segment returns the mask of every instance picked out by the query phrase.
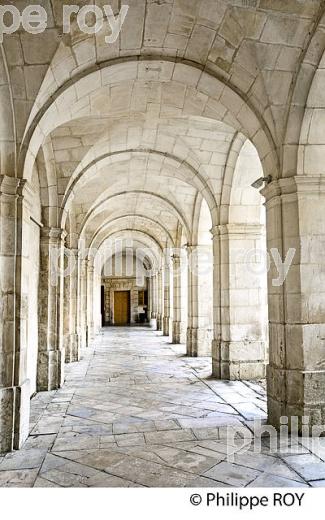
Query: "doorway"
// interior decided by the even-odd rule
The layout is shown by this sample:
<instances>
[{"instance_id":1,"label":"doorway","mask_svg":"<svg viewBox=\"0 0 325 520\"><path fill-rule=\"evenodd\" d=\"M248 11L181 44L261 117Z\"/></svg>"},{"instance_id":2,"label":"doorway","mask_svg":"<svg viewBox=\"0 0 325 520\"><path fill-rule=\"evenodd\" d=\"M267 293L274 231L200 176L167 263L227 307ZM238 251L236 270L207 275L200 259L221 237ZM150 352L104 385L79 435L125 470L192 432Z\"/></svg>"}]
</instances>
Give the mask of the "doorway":
<instances>
[{"instance_id":1,"label":"doorway","mask_svg":"<svg viewBox=\"0 0 325 520\"><path fill-rule=\"evenodd\" d=\"M114 325L126 325L130 323L130 291L114 291Z\"/></svg>"}]
</instances>

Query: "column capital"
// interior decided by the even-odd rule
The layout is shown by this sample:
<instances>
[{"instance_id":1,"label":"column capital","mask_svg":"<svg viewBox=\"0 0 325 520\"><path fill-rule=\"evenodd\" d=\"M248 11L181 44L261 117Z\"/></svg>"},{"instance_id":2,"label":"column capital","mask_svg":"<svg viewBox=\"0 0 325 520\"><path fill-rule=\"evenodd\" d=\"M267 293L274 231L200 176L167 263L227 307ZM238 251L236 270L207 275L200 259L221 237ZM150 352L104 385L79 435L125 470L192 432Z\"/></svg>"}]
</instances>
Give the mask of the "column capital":
<instances>
[{"instance_id":1,"label":"column capital","mask_svg":"<svg viewBox=\"0 0 325 520\"><path fill-rule=\"evenodd\" d=\"M219 236L220 234L220 226L218 225L213 226L210 230L211 236L212 234L212 239L213 239Z\"/></svg>"},{"instance_id":2,"label":"column capital","mask_svg":"<svg viewBox=\"0 0 325 520\"><path fill-rule=\"evenodd\" d=\"M194 244L190 244L188 243L184 246L184 250L185 249L187 253L190 253L198 247L198 246Z\"/></svg>"},{"instance_id":3,"label":"column capital","mask_svg":"<svg viewBox=\"0 0 325 520\"><path fill-rule=\"evenodd\" d=\"M41 229L41 239L46 240L53 241L53 242L57 241L57 242L61 240L62 241L64 240L66 235L66 231L61 228L49 227L44 227L42 228Z\"/></svg>"},{"instance_id":4,"label":"column capital","mask_svg":"<svg viewBox=\"0 0 325 520\"><path fill-rule=\"evenodd\" d=\"M17 196L22 195L22 193L24 186L25 186L27 181L24 179L13 177L6 175L0 175L0 195L2 194L6 195Z\"/></svg>"},{"instance_id":5,"label":"column capital","mask_svg":"<svg viewBox=\"0 0 325 520\"><path fill-rule=\"evenodd\" d=\"M211 248L211 244L187 244L186 247L187 252L189 253L201 251L208 250L212 249Z\"/></svg>"},{"instance_id":6,"label":"column capital","mask_svg":"<svg viewBox=\"0 0 325 520\"><path fill-rule=\"evenodd\" d=\"M94 258L92 257L88 258L86 260L87 269L89 273L93 273L94 271Z\"/></svg>"},{"instance_id":7,"label":"column capital","mask_svg":"<svg viewBox=\"0 0 325 520\"><path fill-rule=\"evenodd\" d=\"M78 252L78 257L80 261L81 266L85 267L85 269L88 265L88 258L85 256L84 255L79 249Z\"/></svg>"},{"instance_id":8,"label":"column capital","mask_svg":"<svg viewBox=\"0 0 325 520\"><path fill-rule=\"evenodd\" d=\"M67 233L66 238L66 247L70 249L71 250L77 250L78 252L78 237L77 233L73 233L69 232L71 233Z\"/></svg>"},{"instance_id":9,"label":"column capital","mask_svg":"<svg viewBox=\"0 0 325 520\"><path fill-rule=\"evenodd\" d=\"M171 258L173 265L180 263L180 255L176 254L173 253L171 256Z\"/></svg>"},{"instance_id":10,"label":"column capital","mask_svg":"<svg viewBox=\"0 0 325 520\"><path fill-rule=\"evenodd\" d=\"M260 192L265 198L267 202L283 195L302 194L316 194L325 193L325 175L303 175L301 176L296 176L275 180L262 189Z\"/></svg>"},{"instance_id":11,"label":"column capital","mask_svg":"<svg viewBox=\"0 0 325 520\"><path fill-rule=\"evenodd\" d=\"M266 227L262 224L249 224L234 223L230 224L220 225L220 235L243 235L247 236L252 235L261 235Z\"/></svg>"},{"instance_id":12,"label":"column capital","mask_svg":"<svg viewBox=\"0 0 325 520\"><path fill-rule=\"evenodd\" d=\"M264 232L265 226L262 224L250 224L232 223L230 224L223 224L218 226L214 226L210 231L213 237L213 238L226 236L233 235L233 236L240 235L238 236L244 235L246 236L251 235L255 235L260 236Z\"/></svg>"}]
</instances>

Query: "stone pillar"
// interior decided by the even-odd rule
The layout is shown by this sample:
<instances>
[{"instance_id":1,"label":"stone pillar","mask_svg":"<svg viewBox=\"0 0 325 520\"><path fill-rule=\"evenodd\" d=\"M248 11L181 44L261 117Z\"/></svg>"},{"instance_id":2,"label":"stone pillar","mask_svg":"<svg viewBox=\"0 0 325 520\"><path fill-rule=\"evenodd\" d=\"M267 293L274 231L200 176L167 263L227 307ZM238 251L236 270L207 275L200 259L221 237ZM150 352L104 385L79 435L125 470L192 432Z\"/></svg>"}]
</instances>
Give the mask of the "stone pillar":
<instances>
[{"instance_id":1,"label":"stone pillar","mask_svg":"<svg viewBox=\"0 0 325 520\"><path fill-rule=\"evenodd\" d=\"M0 452L4 452L19 449L27 437L29 428L30 391L26 373L26 314L27 310L21 290L22 225L24 208L23 203L23 189L26 182L8 176L0 175L0 182Z\"/></svg>"},{"instance_id":2,"label":"stone pillar","mask_svg":"<svg viewBox=\"0 0 325 520\"><path fill-rule=\"evenodd\" d=\"M209 288L212 284L212 262L211 247L204 245L187 246L188 262L188 317L187 338L186 342L187 346L187 355L195 357L202 356L211 356L211 345L213 324L212 321L212 292L209 300Z\"/></svg>"},{"instance_id":3,"label":"stone pillar","mask_svg":"<svg viewBox=\"0 0 325 520\"><path fill-rule=\"evenodd\" d=\"M153 274L151 278L151 291L152 305L151 309L152 309L151 317L152 319L156 319L157 315L157 274Z\"/></svg>"},{"instance_id":4,"label":"stone pillar","mask_svg":"<svg viewBox=\"0 0 325 520\"><path fill-rule=\"evenodd\" d=\"M160 331L162 330L162 321L163 301L163 282L162 269L159 269L157 276L157 326L157 330Z\"/></svg>"},{"instance_id":5,"label":"stone pillar","mask_svg":"<svg viewBox=\"0 0 325 520\"><path fill-rule=\"evenodd\" d=\"M148 300L147 318L150 325L151 319L153 306L152 295L152 278L148 276L147 281Z\"/></svg>"},{"instance_id":6,"label":"stone pillar","mask_svg":"<svg viewBox=\"0 0 325 520\"><path fill-rule=\"evenodd\" d=\"M39 343L38 360L37 387L38 391L46 391L56 389L62 385L64 378L64 367L65 355L63 341L63 271L64 263L63 250L64 231L59 228L42 228L41 232L40 247L40 266L39 289Z\"/></svg>"},{"instance_id":7,"label":"stone pillar","mask_svg":"<svg viewBox=\"0 0 325 520\"><path fill-rule=\"evenodd\" d=\"M163 321L163 336L169 336L170 310L170 262L168 257L165 261L164 274L164 282L163 286L164 296Z\"/></svg>"},{"instance_id":8,"label":"stone pillar","mask_svg":"<svg viewBox=\"0 0 325 520\"><path fill-rule=\"evenodd\" d=\"M270 360L267 369L267 382L269 423L279 428L281 416L288 417L289 428L293 417L297 417L301 429L302 417L310 425L325 425L325 218L325 177L321 175L294 177L272 182L261 193L266 197L267 219L267 238L268 250L274 257L278 253L283 260L295 251L292 263L285 278L285 283L281 283L275 262L272 260L268 280L269 314L269 342Z\"/></svg>"},{"instance_id":9,"label":"stone pillar","mask_svg":"<svg viewBox=\"0 0 325 520\"><path fill-rule=\"evenodd\" d=\"M180 339L180 343L186 344L187 334L188 310L188 268L187 257L186 252L182 249L180 257L180 266L181 272L180 276L181 298L181 316Z\"/></svg>"},{"instance_id":10,"label":"stone pillar","mask_svg":"<svg viewBox=\"0 0 325 520\"><path fill-rule=\"evenodd\" d=\"M179 344L181 340L181 261L179 255L174 254L172 257L173 267L173 311L172 334L172 343Z\"/></svg>"},{"instance_id":11,"label":"stone pillar","mask_svg":"<svg viewBox=\"0 0 325 520\"><path fill-rule=\"evenodd\" d=\"M93 258L89 258L87 262L87 307L86 311L87 315L87 337L88 343L93 340L95 335L94 332L94 263Z\"/></svg>"},{"instance_id":12,"label":"stone pillar","mask_svg":"<svg viewBox=\"0 0 325 520\"><path fill-rule=\"evenodd\" d=\"M78 331L80 347L81 349L87 347L87 260L81 255L79 250L79 263L78 261L79 269L78 294Z\"/></svg>"},{"instance_id":13,"label":"stone pillar","mask_svg":"<svg viewBox=\"0 0 325 520\"><path fill-rule=\"evenodd\" d=\"M78 301L78 249L69 248L65 248L65 256L66 260L65 265L66 270L64 280L64 306L65 340L65 360L67 363L71 362L75 362L80 359L79 346L77 313Z\"/></svg>"},{"instance_id":14,"label":"stone pillar","mask_svg":"<svg viewBox=\"0 0 325 520\"><path fill-rule=\"evenodd\" d=\"M221 264L220 231L219 226L215 226L211 229L213 252L213 328L212 353L212 372L213 376L219 379L222 379L221 372L221 300L221 272L220 268Z\"/></svg>"},{"instance_id":15,"label":"stone pillar","mask_svg":"<svg viewBox=\"0 0 325 520\"><path fill-rule=\"evenodd\" d=\"M214 360L212 372L222 379L233 380L242 379L251 380L264 378L266 365L267 327L266 302L266 276L267 264L265 256L266 250L264 230L263 226L256 224L230 224L219 226L220 250L221 254L220 265L220 335L218 347L219 358Z\"/></svg>"}]
</instances>

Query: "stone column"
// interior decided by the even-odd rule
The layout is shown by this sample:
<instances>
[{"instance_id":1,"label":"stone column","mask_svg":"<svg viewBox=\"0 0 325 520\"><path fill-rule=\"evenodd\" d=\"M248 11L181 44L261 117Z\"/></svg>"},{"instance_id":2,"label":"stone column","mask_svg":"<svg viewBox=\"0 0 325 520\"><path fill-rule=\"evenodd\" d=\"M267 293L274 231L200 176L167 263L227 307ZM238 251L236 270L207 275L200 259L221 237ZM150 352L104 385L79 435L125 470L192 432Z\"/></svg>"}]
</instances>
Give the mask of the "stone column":
<instances>
[{"instance_id":1,"label":"stone column","mask_svg":"<svg viewBox=\"0 0 325 520\"><path fill-rule=\"evenodd\" d=\"M79 270L78 293L78 331L80 347L81 349L87 347L87 317L86 313L87 307L87 260L79 253Z\"/></svg>"},{"instance_id":2,"label":"stone column","mask_svg":"<svg viewBox=\"0 0 325 520\"><path fill-rule=\"evenodd\" d=\"M221 272L220 268L221 264L220 231L219 226L215 226L211 229L213 250L213 329L212 352L212 372L213 376L219 379L222 379L221 374L221 302Z\"/></svg>"},{"instance_id":3,"label":"stone column","mask_svg":"<svg viewBox=\"0 0 325 520\"><path fill-rule=\"evenodd\" d=\"M80 358L79 349L78 326L77 314L78 298L78 250L73 248L65 248L65 256L66 260L65 267L66 270L64 280L64 312L65 334L65 360L67 363L72 362L77 362Z\"/></svg>"},{"instance_id":4,"label":"stone column","mask_svg":"<svg viewBox=\"0 0 325 520\"><path fill-rule=\"evenodd\" d=\"M181 272L180 276L181 298L181 316L180 339L180 343L186 344L187 331L188 313L188 271L187 256L182 250L180 257L180 266Z\"/></svg>"},{"instance_id":5,"label":"stone column","mask_svg":"<svg viewBox=\"0 0 325 520\"><path fill-rule=\"evenodd\" d=\"M0 174L0 452L4 452L19 449L27 437L29 428L30 392L26 371L26 339L25 335L26 327L27 309L24 296L21 292L22 227L24 207L23 192L25 181Z\"/></svg>"},{"instance_id":6,"label":"stone column","mask_svg":"<svg viewBox=\"0 0 325 520\"><path fill-rule=\"evenodd\" d=\"M94 339L94 265L93 258L89 258L87 262L87 307L86 311L87 315L87 335L88 343Z\"/></svg>"},{"instance_id":7,"label":"stone column","mask_svg":"<svg viewBox=\"0 0 325 520\"><path fill-rule=\"evenodd\" d=\"M266 198L267 218L267 238L268 250L273 258L278 254L282 260L294 253L293 261L282 284L276 264L272 259L268 279L269 315L269 342L270 360L267 369L268 409L270 423L278 428L281 416L288 417L289 428L293 417L298 417L300 430L304 418L309 427L325 424L325 218L325 177L322 175L294 177L272 182L262 192Z\"/></svg>"},{"instance_id":8,"label":"stone column","mask_svg":"<svg viewBox=\"0 0 325 520\"><path fill-rule=\"evenodd\" d=\"M212 298L209 300L209 289L212 283L212 268L211 247L202 245L187 246L188 262L188 309L187 346L187 355L195 357L202 356L211 356L211 351L212 329L213 328L212 319Z\"/></svg>"},{"instance_id":9,"label":"stone column","mask_svg":"<svg viewBox=\"0 0 325 520\"><path fill-rule=\"evenodd\" d=\"M172 343L179 344L181 339L181 263L179 255L174 254L172 257L173 267L173 311L172 334Z\"/></svg>"},{"instance_id":10,"label":"stone column","mask_svg":"<svg viewBox=\"0 0 325 520\"><path fill-rule=\"evenodd\" d=\"M218 348L220 354L219 359L215 360L213 370L222 379L232 380L243 379L250 380L264 378L266 365L267 329L266 302L266 273L267 269L265 237L263 226L256 224L230 224L219 226L220 248L221 253L220 268L220 323L221 333Z\"/></svg>"},{"instance_id":11,"label":"stone column","mask_svg":"<svg viewBox=\"0 0 325 520\"><path fill-rule=\"evenodd\" d=\"M163 336L169 336L170 310L170 265L169 258L165 260L164 275L164 282L163 286L164 296L163 322Z\"/></svg>"},{"instance_id":12,"label":"stone column","mask_svg":"<svg viewBox=\"0 0 325 520\"><path fill-rule=\"evenodd\" d=\"M42 228L41 232L40 247L40 267L39 290L39 343L38 362L37 385L38 391L46 391L56 389L62 385L64 378L64 367L65 355L63 341L63 269L64 265L63 250L64 231L59 228Z\"/></svg>"},{"instance_id":13,"label":"stone column","mask_svg":"<svg viewBox=\"0 0 325 520\"><path fill-rule=\"evenodd\" d=\"M152 310L151 317L152 319L156 319L157 313L157 276L155 273L151 278L151 291L152 297L151 295L152 301Z\"/></svg>"},{"instance_id":14,"label":"stone column","mask_svg":"<svg viewBox=\"0 0 325 520\"><path fill-rule=\"evenodd\" d=\"M162 271L160 268L157 275L157 326L157 330L160 331L162 330L162 320L163 300L163 282Z\"/></svg>"},{"instance_id":15,"label":"stone column","mask_svg":"<svg viewBox=\"0 0 325 520\"><path fill-rule=\"evenodd\" d=\"M147 316L149 323L151 322L152 308L153 303L152 302L152 278L148 276L147 281L148 300Z\"/></svg>"}]
</instances>

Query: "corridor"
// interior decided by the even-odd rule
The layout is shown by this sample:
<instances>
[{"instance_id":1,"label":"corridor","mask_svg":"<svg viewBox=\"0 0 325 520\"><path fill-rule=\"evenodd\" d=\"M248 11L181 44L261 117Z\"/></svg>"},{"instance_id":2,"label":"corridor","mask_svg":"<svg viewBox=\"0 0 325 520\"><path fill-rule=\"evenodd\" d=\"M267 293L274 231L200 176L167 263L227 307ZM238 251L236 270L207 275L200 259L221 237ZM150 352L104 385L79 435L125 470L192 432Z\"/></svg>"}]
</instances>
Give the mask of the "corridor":
<instances>
[{"instance_id":1,"label":"corridor","mask_svg":"<svg viewBox=\"0 0 325 520\"><path fill-rule=\"evenodd\" d=\"M220 487L323 486L325 480L325 443L317 457L306 447L309 439L301 440L296 454L282 452L276 456L268 454L266 438L261 455L251 451L234 455L234 462L227 461L227 426L250 428L255 417L265 419L266 399L263 387L255 383L238 381L226 382L211 378L211 364L209 358L185 358L185 345L171 345L160 333L146 327L112 328L102 330L91 347L83 351L82 361L68 365L65 384L61 389L37 394L32 400L30 434L22 449L2 457L0 463L0 486L27 487Z\"/></svg>"}]
</instances>

